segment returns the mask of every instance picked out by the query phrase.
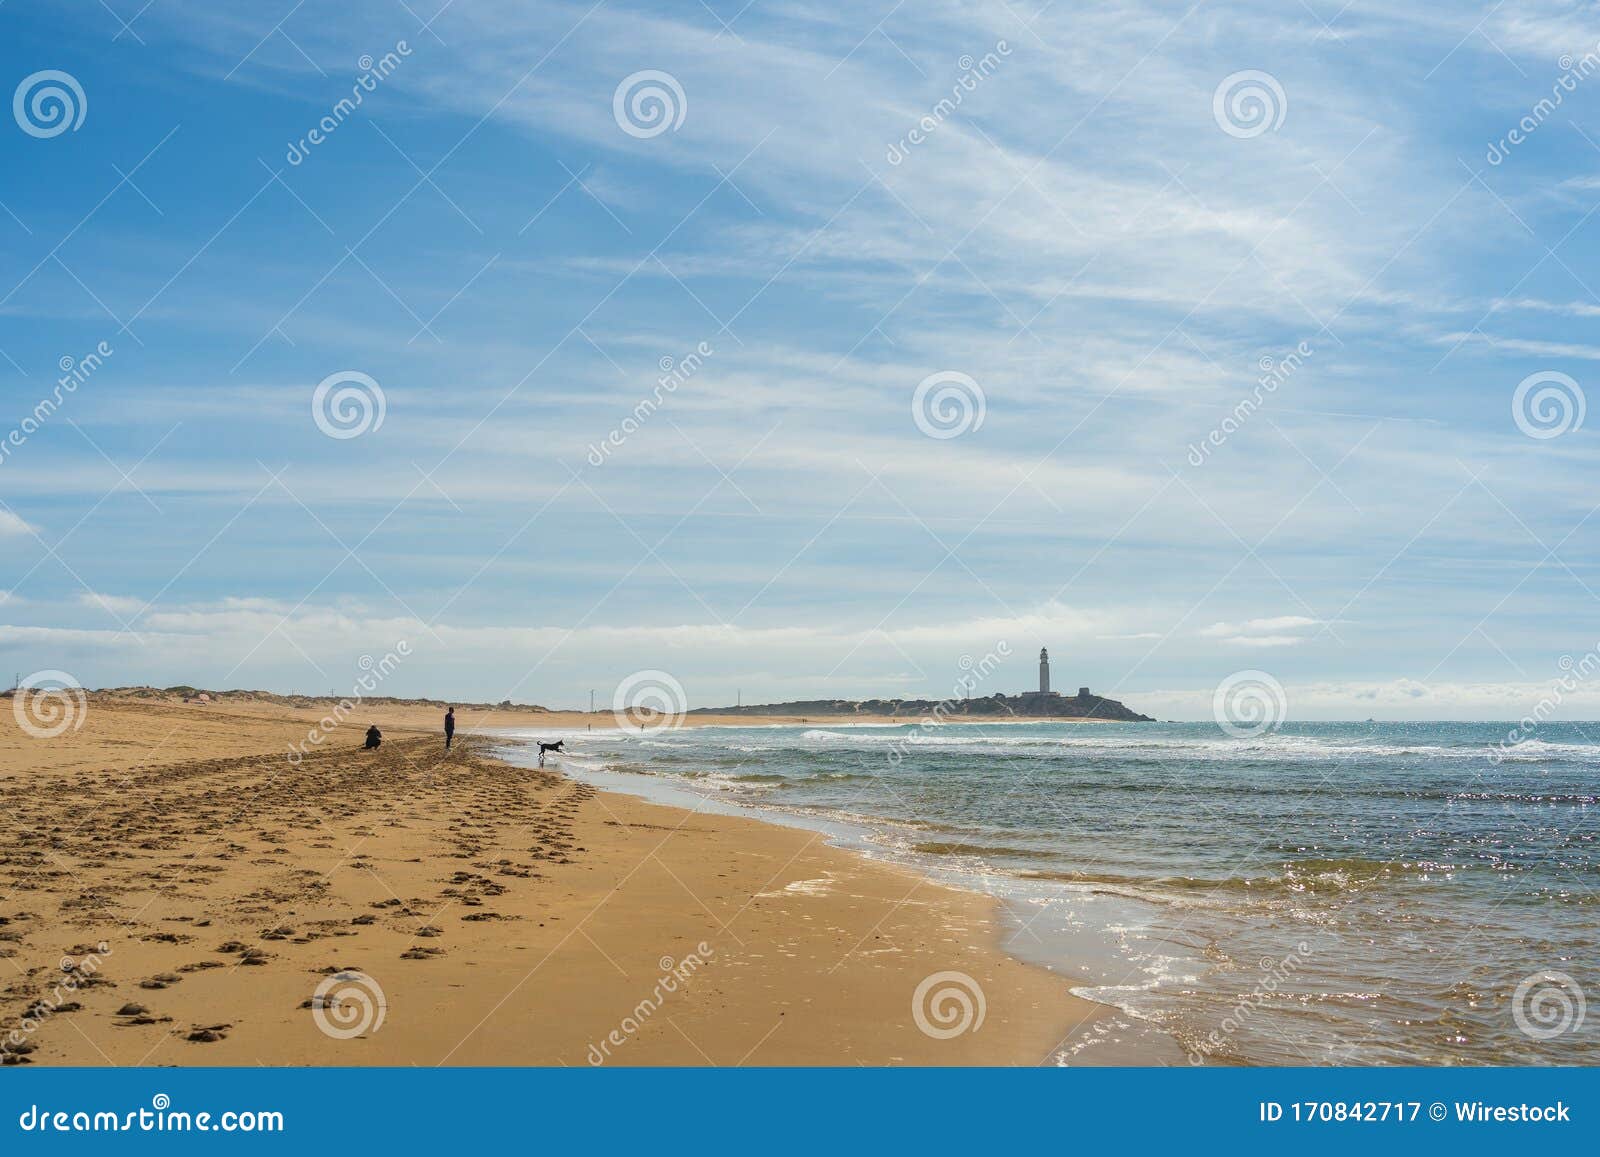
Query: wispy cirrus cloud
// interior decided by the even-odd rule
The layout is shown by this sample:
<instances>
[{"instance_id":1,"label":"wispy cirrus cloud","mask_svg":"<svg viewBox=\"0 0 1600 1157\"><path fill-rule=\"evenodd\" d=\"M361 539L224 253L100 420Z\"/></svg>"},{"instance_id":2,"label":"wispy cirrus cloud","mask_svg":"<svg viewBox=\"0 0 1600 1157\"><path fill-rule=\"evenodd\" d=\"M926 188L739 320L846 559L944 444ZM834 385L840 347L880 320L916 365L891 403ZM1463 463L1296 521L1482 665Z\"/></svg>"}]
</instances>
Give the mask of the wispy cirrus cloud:
<instances>
[{"instance_id":1,"label":"wispy cirrus cloud","mask_svg":"<svg viewBox=\"0 0 1600 1157\"><path fill-rule=\"evenodd\" d=\"M137 17L162 78L111 59L93 94L115 91L123 119L90 118L96 165L65 149L11 170L0 244L26 279L1 307L0 368L26 397L121 316L138 335L72 404L77 429L47 426L4 466L13 599L0 645L38 668L70 645L94 682L214 671L267 685L314 685L401 627L450 641L427 671L453 688L569 701L620 665L685 664L709 699L732 690L944 689L951 656L1001 637L1054 648L1093 687L1206 688L1256 650L1286 683L1345 688L1346 713L1369 714L1366 690L1436 666L1458 686L1542 669L1565 642L1551 604L1585 597L1586 431L1537 445L1511 423L1509 392L1533 371L1579 369L1595 357L1588 147L1556 117L1502 166L1462 167L1511 124L1585 26L1565 5L1398 11L1364 0L1333 13L1265 3L1019 7L1001 0L885 13L765 3L734 13L648 4L448 4L424 33L403 5L364 0L316 14L167 0ZM307 412L314 383L350 367L374 375L389 401L383 430L347 443L323 438ZM355 60L403 35L415 51L303 165L276 160L348 87ZM968 374L987 400L983 426L948 442L924 437L909 412L917 383L939 370ZM615 86L641 68L670 71L688 96L682 128L642 141L614 121ZM1212 100L1222 79L1245 68L1272 72L1288 103L1278 129L1242 140L1218 126ZM600 470L584 457L654 389L662 365L704 340L717 352ZM1185 449L1234 415L1269 363L1303 341L1317 352L1198 468ZM1009 51L926 140L893 162L886 152L1003 39ZM96 13L6 10L21 45L69 42ZM98 162L114 155L124 172L178 123L183 127L139 169L139 197ZM1581 128L1600 94L1577 91L1559 114ZM48 255L70 233L69 273ZM135 618L145 649L106 613Z\"/></svg>"},{"instance_id":2,"label":"wispy cirrus cloud","mask_svg":"<svg viewBox=\"0 0 1600 1157\"><path fill-rule=\"evenodd\" d=\"M1303 616L1288 615L1247 620L1240 622L1215 622L1198 632L1203 637L1217 640L1225 644L1249 647L1271 648L1296 646L1308 641L1312 637L1305 633L1309 628L1321 626L1320 620Z\"/></svg>"}]
</instances>

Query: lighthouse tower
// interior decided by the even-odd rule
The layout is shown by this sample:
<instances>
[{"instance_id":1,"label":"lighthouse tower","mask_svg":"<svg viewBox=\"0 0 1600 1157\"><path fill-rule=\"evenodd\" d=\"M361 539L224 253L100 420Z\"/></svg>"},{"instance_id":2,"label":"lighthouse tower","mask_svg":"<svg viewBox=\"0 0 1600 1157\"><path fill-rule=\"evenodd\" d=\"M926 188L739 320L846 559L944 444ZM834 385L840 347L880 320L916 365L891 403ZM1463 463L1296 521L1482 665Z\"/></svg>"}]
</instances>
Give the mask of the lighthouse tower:
<instances>
[{"instance_id":1,"label":"lighthouse tower","mask_svg":"<svg viewBox=\"0 0 1600 1157\"><path fill-rule=\"evenodd\" d=\"M1039 694L1046 694L1050 693L1050 684L1049 661L1047 649L1041 648L1039 659Z\"/></svg>"}]
</instances>

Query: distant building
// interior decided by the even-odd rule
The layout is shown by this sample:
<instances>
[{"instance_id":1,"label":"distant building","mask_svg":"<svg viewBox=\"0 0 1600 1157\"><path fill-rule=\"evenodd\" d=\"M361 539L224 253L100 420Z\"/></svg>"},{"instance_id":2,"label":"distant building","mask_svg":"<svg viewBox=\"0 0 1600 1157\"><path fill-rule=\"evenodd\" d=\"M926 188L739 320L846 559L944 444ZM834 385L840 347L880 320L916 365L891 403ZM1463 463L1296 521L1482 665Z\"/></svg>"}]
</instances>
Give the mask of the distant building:
<instances>
[{"instance_id":1,"label":"distant building","mask_svg":"<svg viewBox=\"0 0 1600 1157\"><path fill-rule=\"evenodd\" d=\"M1070 708L1079 711L1085 710L1086 701L1098 699L1087 686L1079 686L1076 698L1079 702L1075 705L1060 693L1052 692L1048 649L1042 647L1039 654L1039 675L1037 691L1025 691L1014 697L1027 705L1026 710L1035 714L1045 714ZM1106 716L1122 718L1144 718L1111 701L1105 700L1101 702L1123 714ZM1097 714L1102 708L1091 703L1087 707Z\"/></svg>"}]
</instances>

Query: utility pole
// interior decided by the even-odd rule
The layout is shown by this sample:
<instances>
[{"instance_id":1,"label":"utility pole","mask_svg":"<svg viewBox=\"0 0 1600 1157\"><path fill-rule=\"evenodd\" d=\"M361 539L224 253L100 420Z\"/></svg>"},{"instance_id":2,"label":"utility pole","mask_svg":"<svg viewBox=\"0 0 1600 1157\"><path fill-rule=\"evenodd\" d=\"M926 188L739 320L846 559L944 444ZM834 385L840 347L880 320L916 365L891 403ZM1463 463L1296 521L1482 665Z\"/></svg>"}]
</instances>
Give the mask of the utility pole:
<instances>
[{"instance_id":1,"label":"utility pole","mask_svg":"<svg viewBox=\"0 0 1600 1157\"><path fill-rule=\"evenodd\" d=\"M595 710L595 691L591 688L590 699L590 703L589 712L592 714Z\"/></svg>"}]
</instances>

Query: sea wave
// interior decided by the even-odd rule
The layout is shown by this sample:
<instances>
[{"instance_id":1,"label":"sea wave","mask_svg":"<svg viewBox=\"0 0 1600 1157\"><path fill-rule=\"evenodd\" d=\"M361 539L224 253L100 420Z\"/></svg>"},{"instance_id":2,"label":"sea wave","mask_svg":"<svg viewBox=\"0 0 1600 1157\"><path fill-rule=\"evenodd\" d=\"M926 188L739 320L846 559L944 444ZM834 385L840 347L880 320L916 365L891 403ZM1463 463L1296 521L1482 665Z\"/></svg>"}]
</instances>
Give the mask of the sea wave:
<instances>
[{"instance_id":1,"label":"sea wave","mask_svg":"<svg viewBox=\"0 0 1600 1157\"><path fill-rule=\"evenodd\" d=\"M801 732L750 737L727 747L744 754L800 752L822 748L874 750L888 748L942 750L971 754L1066 753L1113 759L1131 756L1234 762L1295 762L1381 758L1413 763L1426 761L1497 762L1576 762L1600 766L1600 745L1531 739L1500 750L1488 738L1449 743L1396 742L1391 739L1272 734L1251 738L1233 738L1221 735L1147 737L1126 733L1108 735L1098 726L1092 735L1056 734L1007 735L958 731L970 724L946 724L925 728L914 725L857 725L848 730L812 727ZM638 741L653 748L687 750L706 745L691 731L679 731L669 739Z\"/></svg>"},{"instance_id":2,"label":"sea wave","mask_svg":"<svg viewBox=\"0 0 1600 1157\"><path fill-rule=\"evenodd\" d=\"M1340 893L1404 875L1415 876L1414 865L1354 857L1284 861L1274 870L1255 875L1212 876L1165 874L1138 874L1080 869L1029 869L1017 873L1021 878L1053 881L1084 886L1116 886L1146 897L1163 893L1207 893L1221 896L1254 897L1288 896L1307 892ZM1434 866L1434 872L1452 869L1452 865Z\"/></svg>"}]
</instances>

